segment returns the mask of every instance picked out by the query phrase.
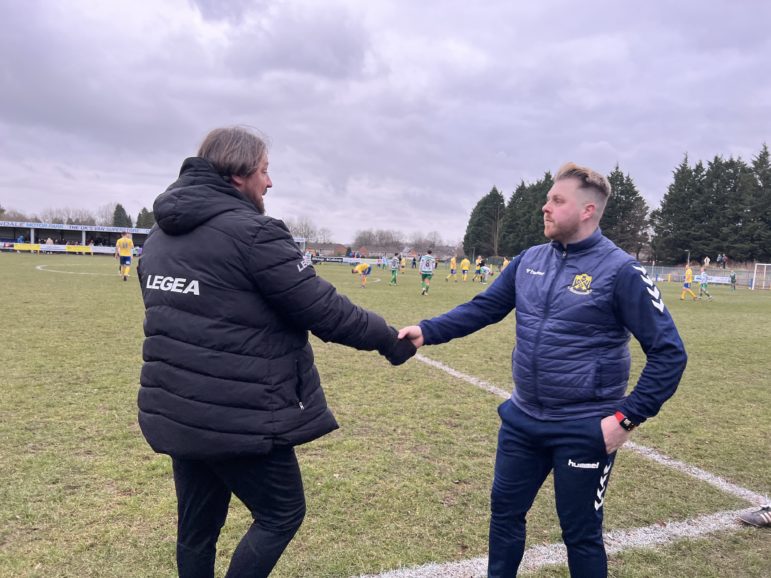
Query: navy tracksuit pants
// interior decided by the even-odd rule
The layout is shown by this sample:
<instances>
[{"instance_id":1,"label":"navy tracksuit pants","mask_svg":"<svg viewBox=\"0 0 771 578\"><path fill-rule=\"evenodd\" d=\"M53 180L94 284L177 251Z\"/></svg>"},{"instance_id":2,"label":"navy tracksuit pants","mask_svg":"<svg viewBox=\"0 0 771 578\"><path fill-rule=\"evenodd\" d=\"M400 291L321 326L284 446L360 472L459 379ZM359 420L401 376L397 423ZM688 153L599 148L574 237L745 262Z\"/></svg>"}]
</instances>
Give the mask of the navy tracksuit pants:
<instances>
[{"instance_id":1,"label":"navy tracksuit pants","mask_svg":"<svg viewBox=\"0 0 771 578\"><path fill-rule=\"evenodd\" d=\"M615 454L607 455L599 417L562 421L543 421L532 418L517 407L510 399L499 406L501 420L491 501L488 578L510 578L515 576L524 553L527 514L539 490L550 471L554 471L555 498L564 542L567 548L570 573L573 578L602 578L607 576L607 559L602 538L603 503Z\"/></svg>"}]
</instances>

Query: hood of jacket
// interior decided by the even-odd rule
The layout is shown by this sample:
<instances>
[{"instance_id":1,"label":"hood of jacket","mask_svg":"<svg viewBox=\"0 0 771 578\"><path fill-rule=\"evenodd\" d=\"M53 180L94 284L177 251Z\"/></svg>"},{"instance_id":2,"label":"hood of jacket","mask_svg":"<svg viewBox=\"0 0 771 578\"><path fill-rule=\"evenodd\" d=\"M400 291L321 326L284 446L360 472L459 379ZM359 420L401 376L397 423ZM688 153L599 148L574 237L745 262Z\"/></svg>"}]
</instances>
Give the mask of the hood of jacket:
<instances>
[{"instance_id":1,"label":"hood of jacket","mask_svg":"<svg viewBox=\"0 0 771 578\"><path fill-rule=\"evenodd\" d=\"M207 160L193 156L183 161L179 177L165 192L158 196L153 205L154 216L157 224L168 235L183 235L220 214L237 209L250 208L256 212L256 207L250 202L234 187L221 176Z\"/></svg>"}]
</instances>

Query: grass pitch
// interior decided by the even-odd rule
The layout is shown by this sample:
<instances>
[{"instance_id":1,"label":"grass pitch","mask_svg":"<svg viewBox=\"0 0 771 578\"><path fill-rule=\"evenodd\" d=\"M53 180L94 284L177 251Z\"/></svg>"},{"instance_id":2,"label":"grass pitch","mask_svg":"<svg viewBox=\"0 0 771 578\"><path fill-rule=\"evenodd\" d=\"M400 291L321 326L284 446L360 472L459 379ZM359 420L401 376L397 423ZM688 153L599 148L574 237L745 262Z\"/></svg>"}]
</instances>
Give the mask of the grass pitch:
<instances>
[{"instance_id":1,"label":"grass pitch","mask_svg":"<svg viewBox=\"0 0 771 578\"><path fill-rule=\"evenodd\" d=\"M169 459L152 453L137 428L135 402L141 354L143 308L136 278L121 282L114 259L101 257L0 254L0 323L2 334L0 363L0 576L88 576L123 577L174 576L175 501ZM273 574L278 577L347 577L425 563L479 557L486 552L489 495L496 440L498 398L413 360L395 369L377 355L312 340L328 400L342 429L298 449L308 500L308 517ZM678 392L658 416L635 433L632 439L761 494L771 495L768 464L771 457L771 293L713 287L714 302L679 302L679 286L662 284L662 290L689 352L689 364ZM606 529L632 528L750 506L738 498L628 451L620 452L606 502ZM611 558L610 575L629 577L668 576L758 577L771 575L771 531L748 529L737 532L720 532L698 540L682 540L659 549L630 551ZM429 297L421 297L418 272L410 270L389 288L387 272L376 271L364 291L346 266L325 264L316 270L360 304L378 312L397 328L443 312L482 290L478 283L445 283L446 269L437 271ZM508 390L511 386L509 367L514 330L513 316L476 334L442 346L423 348L421 353ZM529 516L529 545L557 542L560 538L549 480ZM250 520L244 507L235 501L219 545L218 577ZM534 576L567 576L567 569L554 567L539 570ZM633 374L640 372L644 358L635 344Z\"/></svg>"}]
</instances>

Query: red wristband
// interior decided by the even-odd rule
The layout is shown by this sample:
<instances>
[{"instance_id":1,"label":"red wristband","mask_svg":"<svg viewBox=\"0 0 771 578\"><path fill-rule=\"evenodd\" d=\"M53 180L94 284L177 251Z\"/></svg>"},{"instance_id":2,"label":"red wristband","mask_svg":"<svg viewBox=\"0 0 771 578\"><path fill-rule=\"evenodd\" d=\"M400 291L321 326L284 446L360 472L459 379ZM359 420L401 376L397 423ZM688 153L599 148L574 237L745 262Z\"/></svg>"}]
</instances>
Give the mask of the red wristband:
<instances>
[{"instance_id":1,"label":"red wristband","mask_svg":"<svg viewBox=\"0 0 771 578\"><path fill-rule=\"evenodd\" d=\"M631 431L638 426L635 424L621 412L616 410L615 417L622 428L628 431Z\"/></svg>"}]
</instances>

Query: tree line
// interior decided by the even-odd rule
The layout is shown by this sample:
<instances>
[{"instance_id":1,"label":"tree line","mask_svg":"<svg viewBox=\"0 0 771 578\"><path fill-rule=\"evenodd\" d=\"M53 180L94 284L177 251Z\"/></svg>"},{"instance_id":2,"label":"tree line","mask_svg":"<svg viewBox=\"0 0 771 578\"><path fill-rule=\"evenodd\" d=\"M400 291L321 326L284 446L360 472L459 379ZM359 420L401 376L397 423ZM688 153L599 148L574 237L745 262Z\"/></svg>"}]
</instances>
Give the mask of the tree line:
<instances>
[{"instance_id":1,"label":"tree line","mask_svg":"<svg viewBox=\"0 0 771 578\"><path fill-rule=\"evenodd\" d=\"M104 205L92 212L86 209L76 209L67 207L47 209L40 213L29 215L15 210L0 208L0 220L27 222L51 223L77 225L110 226L132 228L151 228L155 223L154 213L143 207L134 221L120 203Z\"/></svg>"},{"instance_id":2,"label":"tree line","mask_svg":"<svg viewBox=\"0 0 771 578\"><path fill-rule=\"evenodd\" d=\"M724 158L717 156L705 165L700 161L691 167L687 155L673 173L673 180L663 198L660 207L651 212L637 189L631 175L623 173L618 164L607 177L613 190L601 222L603 233L630 254L663 263L683 263L689 256L699 259L708 255L714 260L718 254L725 254L733 261L771 261L771 162L766 144L749 164L738 158ZM476 204L470 216L463 242L465 255L516 255L528 247L545 242L541 209L554 180L547 171L542 178L534 183L521 182L507 202L502 194L495 186Z\"/></svg>"},{"instance_id":3,"label":"tree line","mask_svg":"<svg viewBox=\"0 0 771 578\"><path fill-rule=\"evenodd\" d=\"M366 229L357 231L352 245L354 249L364 247L381 249L391 253L400 252L407 248L423 253L429 249L434 249L448 246L437 231L431 231L427 233L415 232L406 236L402 231L394 230Z\"/></svg>"}]
</instances>

